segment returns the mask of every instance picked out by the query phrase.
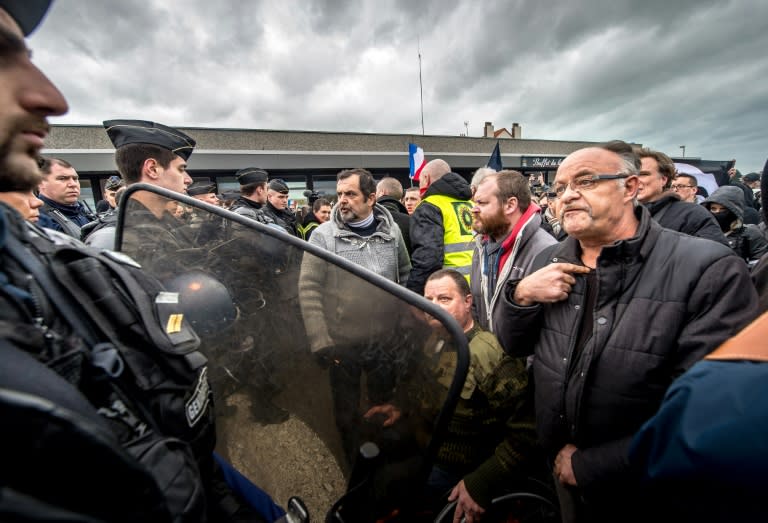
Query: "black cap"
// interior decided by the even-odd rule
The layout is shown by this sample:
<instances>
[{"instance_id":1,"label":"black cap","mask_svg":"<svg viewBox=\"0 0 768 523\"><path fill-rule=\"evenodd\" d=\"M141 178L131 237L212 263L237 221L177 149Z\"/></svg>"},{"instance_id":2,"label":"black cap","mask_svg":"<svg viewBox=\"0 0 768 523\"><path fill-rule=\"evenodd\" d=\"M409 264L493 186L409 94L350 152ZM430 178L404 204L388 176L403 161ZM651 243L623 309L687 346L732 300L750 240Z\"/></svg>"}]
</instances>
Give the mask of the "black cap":
<instances>
[{"instance_id":1,"label":"black cap","mask_svg":"<svg viewBox=\"0 0 768 523\"><path fill-rule=\"evenodd\" d=\"M14 19L21 29L24 35L27 36L39 25L49 8L52 0L27 0L23 1L15 0L0 0L0 8L2 8Z\"/></svg>"},{"instance_id":2,"label":"black cap","mask_svg":"<svg viewBox=\"0 0 768 523\"><path fill-rule=\"evenodd\" d=\"M743 181L748 182L755 182L760 180L760 174L756 172L752 172L743 176Z\"/></svg>"},{"instance_id":3,"label":"black cap","mask_svg":"<svg viewBox=\"0 0 768 523\"><path fill-rule=\"evenodd\" d=\"M202 182L198 182L194 183L187 188L187 194L190 196L197 196L209 193L216 193L216 188L215 184L211 183Z\"/></svg>"},{"instance_id":4,"label":"black cap","mask_svg":"<svg viewBox=\"0 0 768 523\"><path fill-rule=\"evenodd\" d=\"M121 177L113 175L106 181L105 186L105 190L115 190L119 188L125 184Z\"/></svg>"},{"instance_id":5,"label":"black cap","mask_svg":"<svg viewBox=\"0 0 768 523\"><path fill-rule=\"evenodd\" d=\"M247 167L236 172L236 178L240 185L247 185L255 183L264 182L268 182L268 173L264 169L253 167Z\"/></svg>"},{"instance_id":6,"label":"black cap","mask_svg":"<svg viewBox=\"0 0 768 523\"><path fill-rule=\"evenodd\" d=\"M283 180L275 179L270 182L268 187L269 189L283 194L289 194L289 189Z\"/></svg>"},{"instance_id":7,"label":"black cap","mask_svg":"<svg viewBox=\"0 0 768 523\"><path fill-rule=\"evenodd\" d=\"M178 130L155 122L138 120L110 120L102 122L110 139L116 148L131 144L150 144L164 148L187 160L192 153L196 144L195 140Z\"/></svg>"}]
</instances>

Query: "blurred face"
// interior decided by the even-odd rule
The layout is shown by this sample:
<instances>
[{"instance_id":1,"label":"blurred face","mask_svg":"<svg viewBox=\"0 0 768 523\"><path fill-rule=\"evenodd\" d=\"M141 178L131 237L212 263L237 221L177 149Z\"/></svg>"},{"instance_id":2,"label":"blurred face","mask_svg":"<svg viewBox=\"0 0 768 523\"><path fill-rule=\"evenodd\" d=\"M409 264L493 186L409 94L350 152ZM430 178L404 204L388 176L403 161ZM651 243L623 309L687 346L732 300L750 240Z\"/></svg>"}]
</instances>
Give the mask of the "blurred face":
<instances>
[{"instance_id":1,"label":"blurred face","mask_svg":"<svg viewBox=\"0 0 768 523\"><path fill-rule=\"evenodd\" d=\"M40 193L46 197L60 204L67 205L72 205L76 203L80 195L80 188L79 177L74 168L68 168L53 162L51 166L51 173L43 177L43 180L40 185Z\"/></svg>"},{"instance_id":2,"label":"blurred face","mask_svg":"<svg viewBox=\"0 0 768 523\"><path fill-rule=\"evenodd\" d=\"M596 183L589 190L575 191L567 184L580 177L601 174L614 174L620 172L622 165L620 157L612 152L596 148L591 148L577 151L566 158L558 169L552 188L555 193L559 187L566 186L557 204L558 215L562 226L569 235L579 240L606 244L616 240L624 233L623 224L629 221L626 215L633 213L631 202L637 191L637 180L634 176L624 179L625 187L620 186L620 180L603 180Z\"/></svg>"},{"instance_id":3,"label":"blurred face","mask_svg":"<svg viewBox=\"0 0 768 523\"><path fill-rule=\"evenodd\" d=\"M330 219L331 213L331 206L324 205L314 214L320 223L324 223Z\"/></svg>"},{"instance_id":4,"label":"blurred face","mask_svg":"<svg viewBox=\"0 0 768 523\"><path fill-rule=\"evenodd\" d=\"M339 211L344 222L356 222L367 218L372 212L373 207L375 203L375 194L371 193L366 199L360 190L359 181L359 175L354 174L337 182L337 194Z\"/></svg>"},{"instance_id":5,"label":"blurred face","mask_svg":"<svg viewBox=\"0 0 768 523\"><path fill-rule=\"evenodd\" d=\"M186 194L186 189L193 181L186 171L187 165L186 160L179 156L175 156L166 169L157 163L155 165L159 176L156 179L156 185L178 193Z\"/></svg>"},{"instance_id":6,"label":"blurred face","mask_svg":"<svg viewBox=\"0 0 768 523\"><path fill-rule=\"evenodd\" d=\"M115 208L117 206L116 203L116 190L105 190L105 200L107 201L111 208Z\"/></svg>"},{"instance_id":7,"label":"blurred face","mask_svg":"<svg viewBox=\"0 0 768 523\"><path fill-rule=\"evenodd\" d=\"M288 207L288 194L284 194L273 190L268 190L267 196L269 203L277 209L282 211Z\"/></svg>"},{"instance_id":8,"label":"blurred face","mask_svg":"<svg viewBox=\"0 0 768 523\"><path fill-rule=\"evenodd\" d=\"M692 185L692 181L687 177L679 176L672 182L671 189L684 201L690 202L692 203L696 201L696 186Z\"/></svg>"},{"instance_id":9,"label":"blurred face","mask_svg":"<svg viewBox=\"0 0 768 523\"><path fill-rule=\"evenodd\" d=\"M49 130L47 117L64 114L68 108L65 99L52 83L33 65L21 31L16 22L0 7L0 186L14 186L20 181L22 185L29 186L39 183L40 179L37 157Z\"/></svg>"},{"instance_id":10,"label":"blurred face","mask_svg":"<svg viewBox=\"0 0 768 523\"><path fill-rule=\"evenodd\" d=\"M658 162L653 158L646 157L641 159L641 169L639 173L639 178L638 201L645 203L655 201L664 191L664 187L667 182L667 177L661 175L659 172Z\"/></svg>"},{"instance_id":11,"label":"blurred face","mask_svg":"<svg viewBox=\"0 0 768 523\"><path fill-rule=\"evenodd\" d=\"M220 201L214 193L207 193L200 195L195 195L194 198L212 205L218 206L220 205Z\"/></svg>"},{"instance_id":12,"label":"blurred face","mask_svg":"<svg viewBox=\"0 0 768 523\"><path fill-rule=\"evenodd\" d=\"M418 190L406 192L403 199L403 203L407 210L408 214L412 214L418 204L419 204L421 200Z\"/></svg>"},{"instance_id":13,"label":"blurred face","mask_svg":"<svg viewBox=\"0 0 768 523\"><path fill-rule=\"evenodd\" d=\"M452 278L446 276L427 281L424 292L425 298L446 311L455 319L465 332L469 330L473 325L471 312L472 302L472 294L462 295L458 287ZM428 316L430 324L434 327L441 326L440 322L435 319Z\"/></svg>"},{"instance_id":14,"label":"blurred face","mask_svg":"<svg viewBox=\"0 0 768 523\"><path fill-rule=\"evenodd\" d=\"M39 209L44 203L31 191L24 192L20 191L12 191L10 192L0 192L0 201L15 209L25 220L32 222L37 222L39 217Z\"/></svg>"},{"instance_id":15,"label":"blurred face","mask_svg":"<svg viewBox=\"0 0 768 523\"><path fill-rule=\"evenodd\" d=\"M498 199L498 188L497 183L493 180L485 179L477 188L474 199L475 206L472 208L473 220L473 229L480 234L486 234L495 240L499 240L509 232L511 223L509 219L505 214L505 208Z\"/></svg>"}]
</instances>

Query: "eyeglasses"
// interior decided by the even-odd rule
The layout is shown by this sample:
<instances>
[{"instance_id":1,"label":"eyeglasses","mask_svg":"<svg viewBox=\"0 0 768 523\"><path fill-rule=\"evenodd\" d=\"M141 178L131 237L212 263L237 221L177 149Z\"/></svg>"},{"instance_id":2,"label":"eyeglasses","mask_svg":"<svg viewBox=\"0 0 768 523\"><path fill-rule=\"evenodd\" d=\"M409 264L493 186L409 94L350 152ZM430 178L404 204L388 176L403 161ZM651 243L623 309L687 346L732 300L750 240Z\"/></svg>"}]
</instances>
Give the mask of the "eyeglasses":
<instances>
[{"instance_id":1,"label":"eyeglasses","mask_svg":"<svg viewBox=\"0 0 768 523\"><path fill-rule=\"evenodd\" d=\"M628 178L631 175L622 173L617 173L613 174L599 174L576 177L567 184L556 184L553 189L556 198L560 198L564 193L567 187L570 187L572 191L581 193L582 192L594 189L600 181L620 179Z\"/></svg>"},{"instance_id":2,"label":"eyeglasses","mask_svg":"<svg viewBox=\"0 0 768 523\"><path fill-rule=\"evenodd\" d=\"M695 186L689 185L684 185L674 184L669 187L673 190L678 190L684 188L692 188Z\"/></svg>"}]
</instances>

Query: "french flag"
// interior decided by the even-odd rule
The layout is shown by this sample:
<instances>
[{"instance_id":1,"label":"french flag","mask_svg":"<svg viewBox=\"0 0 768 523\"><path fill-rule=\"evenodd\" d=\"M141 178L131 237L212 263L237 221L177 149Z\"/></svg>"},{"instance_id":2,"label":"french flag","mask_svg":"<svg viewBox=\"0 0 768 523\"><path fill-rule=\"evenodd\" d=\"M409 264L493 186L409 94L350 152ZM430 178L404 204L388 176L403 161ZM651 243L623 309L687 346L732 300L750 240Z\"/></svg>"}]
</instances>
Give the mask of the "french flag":
<instances>
[{"instance_id":1,"label":"french flag","mask_svg":"<svg viewBox=\"0 0 768 523\"><path fill-rule=\"evenodd\" d=\"M409 176L411 180L418 182L420 173L426 163L423 149L415 144L409 142L409 160L410 172Z\"/></svg>"}]
</instances>

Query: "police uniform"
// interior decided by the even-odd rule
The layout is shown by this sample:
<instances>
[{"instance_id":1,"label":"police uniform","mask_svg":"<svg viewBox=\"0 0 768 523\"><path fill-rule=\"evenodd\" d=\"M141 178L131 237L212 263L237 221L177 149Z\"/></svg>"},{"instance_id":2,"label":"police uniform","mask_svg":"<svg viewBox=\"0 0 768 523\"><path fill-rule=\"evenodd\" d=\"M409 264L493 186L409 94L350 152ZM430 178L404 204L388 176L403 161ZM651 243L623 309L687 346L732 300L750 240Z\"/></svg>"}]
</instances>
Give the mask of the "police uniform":
<instances>
[{"instance_id":1,"label":"police uniform","mask_svg":"<svg viewBox=\"0 0 768 523\"><path fill-rule=\"evenodd\" d=\"M240 195L231 206L230 210L235 213L252 219L265 224L275 224L274 220L264 212L264 205L245 196ZM249 167L236 171L236 178L241 187L256 184L266 184L268 181L268 174L265 170L255 167Z\"/></svg>"},{"instance_id":2,"label":"police uniform","mask_svg":"<svg viewBox=\"0 0 768 523\"><path fill-rule=\"evenodd\" d=\"M293 236L301 237L296 226L296 216L290 209L277 209L268 201L264 207L264 213L272 218L275 223ZM281 180L276 179L269 182L268 189L286 195L290 192L288 186Z\"/></svg>"}]
</instances>

